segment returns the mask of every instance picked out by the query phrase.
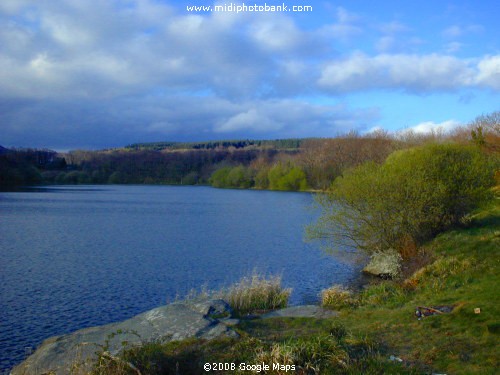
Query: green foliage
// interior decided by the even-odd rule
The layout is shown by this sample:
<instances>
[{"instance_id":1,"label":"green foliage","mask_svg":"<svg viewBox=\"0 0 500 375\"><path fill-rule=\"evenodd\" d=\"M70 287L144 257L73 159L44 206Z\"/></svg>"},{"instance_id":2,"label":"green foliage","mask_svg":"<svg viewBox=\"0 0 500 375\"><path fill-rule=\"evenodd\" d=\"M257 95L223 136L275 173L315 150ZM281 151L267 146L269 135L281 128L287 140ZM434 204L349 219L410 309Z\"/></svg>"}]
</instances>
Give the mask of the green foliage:
<instances>
[{"instance_id":1,"label":"green foliage","mask_svg":"<svg viewBox=\"0 0 500 375\"><path fill-rule=\"evenodd\" d=\"M222 167L224 168L217 169L211 176L208 182L212 185L211 186L219 188L228 187L228 176L231 170L231 167Z\"/></svg>"},{"instance_id":2,"label":"green foliage","mask_svg":"<svg viewBox=\"0 0 500 375\"><path fill-rule=\"evenodd\" d=\"M493 374L498 372L498 318L500 311L498 300L498 284L500 280L500 265L498 261L500 254L500 205L494 201L487 208L475 214L469 227L442 233L424 247L433 253L433 261L417 271L402 283L387 281L367 287L361 292L360 306L343 314L339 320L353 331L367 334L391 347L390 352L410 363L426 363L428 369L419 373ZM415 319L414 314L416 306L450 306L453 312L425 317L421 320ZM480 315L474 312L475 307L481 309Z\"/></svg>"},{"instance_id":3,"label":"green foliage","mask_svg":"<svg viewBox=\"0 0 500 375\"><path fill-rule=\"evenodd\" d=\"M295 191L302 191L307 189L307 183L306 176L302 169L289 163L285 164L281 163L277 163L270 169L268 173L269 187L272 190Z\"/></svg>"},{"instance_id":4,"label":"green foliage","mask_svg":"<svg viewBox=\"0 0 500 375\"><path fill-rule=\"evenodd\" d=\"M269 168L263 168L259 170L258 170L255 176L254 181L255 187L259 189L268 189L269 187L269 180L268 176L269 172Z\"/></svg>"},{"instance_id":5,"label":"green foliage","mask_svg":"<svg viewBox=\"0 0 500 375\"><path fill-rule=\"evenodd\" d=\"M253 185L252 173L250 169L243 166L244 165L240 165L235 167L224 167L216 170L210 177L209 182L213 187L222 188L249 188Z\"/></svg>"},{"instance_id":6,"label":"green foliage","mask_svg":"<svg viewBox=\"0 0 500 375\"><path fill-rule=\"evenodd\" d=\"M370 252L387 250L392 248L400 251L410 241L419 244L453 225L459 224L472 210L491 197L490 187L493 183L493 168L487 158L477 148L452 144L431 144L420 147L396 152L390 155L384 164L367 163L346 173L335 181L327 194L318 195L317 200L324 212L316 225L308 229L309 236L313 238L333 238L343 244L355 245Z\"/></svg>"},{"instance_id":7,"label":"green foliage","mask_svg":"<svg viewBox=\"0 0 500 375\"><path fill-rule=\"evenodd\" d=\"M227 178L227 183L229 187L242 188L247 188L251 187L253 182L250 170L241 165L233 168L228 172Z\"/></svg>"},{"instance_id":8,"label":"green foliage","mask_svg":"<svg viewBox=\"0 0 500 375\"><path fill-rule=\"evenodd\" d=\"M194 185L198 183L200 179L200 176L198 172L194 171L192 171L183 177L182 182L183 185Z\"/></svg>"}]
</instances>

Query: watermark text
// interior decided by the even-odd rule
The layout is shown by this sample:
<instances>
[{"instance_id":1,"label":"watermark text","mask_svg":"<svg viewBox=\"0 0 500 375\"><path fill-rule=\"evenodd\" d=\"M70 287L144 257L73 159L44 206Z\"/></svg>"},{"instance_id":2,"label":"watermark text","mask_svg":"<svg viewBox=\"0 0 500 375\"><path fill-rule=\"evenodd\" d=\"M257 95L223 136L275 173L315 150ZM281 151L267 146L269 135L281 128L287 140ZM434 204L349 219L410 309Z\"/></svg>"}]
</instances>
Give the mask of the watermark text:
<instances>
[{"instance_id":1,"label":"watermark text","mask_svg":"<svg viewBox=\"0 0 500 375\"><path fill-rule=\"evenodd\" d=\"M188 12L232 12L236 13L249 12L313 12L313 7L309 5L290 5L283 3L279 5L269 5L265 2L264 5L260 5L248 3L231 3L220 5L189 5L185 7Z\"/></svg>"}]
</instances>

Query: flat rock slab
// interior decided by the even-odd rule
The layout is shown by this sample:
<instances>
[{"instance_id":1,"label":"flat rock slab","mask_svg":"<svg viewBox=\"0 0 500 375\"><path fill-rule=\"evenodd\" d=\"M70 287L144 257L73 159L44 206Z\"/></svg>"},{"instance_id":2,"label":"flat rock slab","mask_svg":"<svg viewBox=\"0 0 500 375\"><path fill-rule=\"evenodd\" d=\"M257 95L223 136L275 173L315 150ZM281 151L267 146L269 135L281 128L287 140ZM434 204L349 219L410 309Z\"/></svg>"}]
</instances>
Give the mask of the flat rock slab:
<instances>
[{"instance_id":1,"label":"flat rock slab","mask_svg":"<svg viewBox=\"0 0 500 375\"><path fill-rule=\"evenodd\" d=\"M328 310L316 305L305 305L303 306L298 306L290 307L265 314L260 317L263 319L277 317L305 317L322 318L326 318L338 316L339 313L336 311Z\"/></svg>"},{"instance_id":2,"label":"flat rock slab","mask_svg":"<svg viewBox=\"0 0 500 375\"><path fill-rule=\"evenodd\" d=\"M238 337L237 333L219 320L211 318L211 315L231 315L230 307L222 300L195 302L179 302L153 309L122 322L82 329L70 334L46 339L37 350L23 362L11 371L12 375L49 373L58 375L69 374L72 366L77 365L82 369L89 369L96 357L95 353L104 349L112 355L117 355L124 347L139 346L144 342L157 341L166 342L194 337L210 339L221 336Z\"/></svg>"}]
</instances>

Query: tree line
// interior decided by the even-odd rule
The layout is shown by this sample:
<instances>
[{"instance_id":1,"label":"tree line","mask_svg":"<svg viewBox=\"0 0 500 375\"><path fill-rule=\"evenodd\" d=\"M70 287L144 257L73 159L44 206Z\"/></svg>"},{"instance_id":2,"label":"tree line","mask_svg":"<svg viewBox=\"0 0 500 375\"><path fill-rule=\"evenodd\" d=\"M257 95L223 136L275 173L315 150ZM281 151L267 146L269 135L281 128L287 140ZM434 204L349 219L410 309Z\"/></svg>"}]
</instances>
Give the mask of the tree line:
<instances>
[{"instance_id":1,"label":"tree line","mask_svg":"<svg viewBox=\"0 0 500 375\"><path fill-rule=\"evenodd\" d=\"M469 124L450 133L436 131L423 135L409 131L394 135L382 130L363 135L352 132L333 138L311 138L307 139L211 141L186 143L174 142L139 143L116 149L95 151L77 150L63 153L47 150L0 148L0 187L41 184L177 184L186 185L207 184L223 188L249 188L279 190L327 190L335 180L354 168L370 162L380 165L394 152L431 143L453 142L459 144L474 144L487 154L495 155L499 153L499 125L500 111L477 118Z\"/></svg>"},{"instance_id":2,"label":"tree line","mask_svg":"<svg viewBox=\"0 0 500 375\"><path fill-rule=\"evenodd\" d=\"M211 150L232 148L236 149L249 148L261 148L278 149L282 150L287 149L298 149L304 140L304 139L289 138L291 139L262 140L227 140L198 142L162 142L140 143L136 143L125 146L125 149L140 150L152 150L156 151L171 150Z\"/></svg>"}]
</instances>

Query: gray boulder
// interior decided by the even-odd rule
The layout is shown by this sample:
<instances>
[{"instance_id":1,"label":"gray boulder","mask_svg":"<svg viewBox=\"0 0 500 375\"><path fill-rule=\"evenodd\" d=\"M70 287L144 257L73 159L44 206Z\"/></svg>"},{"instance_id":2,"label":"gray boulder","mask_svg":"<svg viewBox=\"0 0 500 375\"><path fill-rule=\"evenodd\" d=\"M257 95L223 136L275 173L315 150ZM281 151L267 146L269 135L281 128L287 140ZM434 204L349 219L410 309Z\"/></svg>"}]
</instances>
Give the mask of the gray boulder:
<instances>
[{"instance_id":1,"label":"gray boulder","mask_svg":"<svg viewBox=\"0 0 500 375\"><path fill-rule=\"evenodd\" d=\"M78 366L78 373L83 373L91 367L96 358L96 353L104 350L113 357L126 347L139 346L144 342L155 341L165 342L193 337L211 339L222 336L237 337L237 333L225 324L219 321L216 317L231 317L231 309L225 301L219 300L208 300L204 301L186 301L174 303L145 312L125 321L101 326L82 329L70 334L50 338L44 341L38 349L23 362L11 371L11 375L40 374L49 373L57 375L70 374L72 367Z\"/></svg>"},{"instance_id":2,"label":"gray boulder","mask_svg":"<svg viewBox=\"0 0 500 375\"><path fill-rule=\"evenodd\" d=\"M402 259L400 255L397 251L391 249L386 251L373 253L370 258L370 260L363 270L363 272L376 276L384 278L394 278L400 275L401 269L401 261Z\"/></svg>"}]
</instances>

